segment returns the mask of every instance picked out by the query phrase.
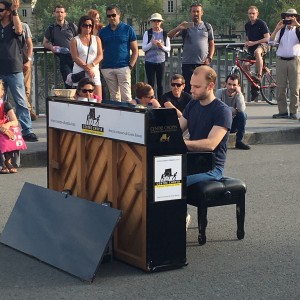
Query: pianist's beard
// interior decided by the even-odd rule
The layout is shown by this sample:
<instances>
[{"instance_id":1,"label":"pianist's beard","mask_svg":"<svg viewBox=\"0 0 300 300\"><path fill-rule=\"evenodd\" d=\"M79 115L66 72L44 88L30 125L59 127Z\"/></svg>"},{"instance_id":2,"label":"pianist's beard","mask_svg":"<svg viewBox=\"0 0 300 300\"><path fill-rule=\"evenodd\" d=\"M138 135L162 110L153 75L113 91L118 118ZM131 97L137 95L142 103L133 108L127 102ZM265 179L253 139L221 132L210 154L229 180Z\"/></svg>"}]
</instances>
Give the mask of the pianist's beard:
<instances>
[{"instance_id":1,"label":"pianist's beard","mask_svg":"<svg viewBox=\"0 0 300 300\"><path fill-rule=\"evenodd\" d=\"M192 93L192 96L191 94L193 100L200 101L204 101L210 98L209 97L209 96L211 92L209 91L205 91L200 94L196 94Z\"/></svg>"}]
</instances>

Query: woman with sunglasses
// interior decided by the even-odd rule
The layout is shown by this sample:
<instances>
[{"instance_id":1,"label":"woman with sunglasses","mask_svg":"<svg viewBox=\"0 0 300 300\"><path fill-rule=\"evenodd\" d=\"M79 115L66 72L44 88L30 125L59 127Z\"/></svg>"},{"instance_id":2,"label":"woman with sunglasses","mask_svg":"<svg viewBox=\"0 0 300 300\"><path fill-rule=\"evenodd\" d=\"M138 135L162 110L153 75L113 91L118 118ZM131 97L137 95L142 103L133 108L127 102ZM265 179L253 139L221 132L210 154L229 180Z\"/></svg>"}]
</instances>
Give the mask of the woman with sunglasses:
<instances>
[{"instance_id":1,"label":"woman with sunglasses","mask_svg":"<svg viewBox=\"0 0 300 300\"><path fill-rule=\"evenodd\" d=\"M147 107L158 108L162 106L159 103L155 98L154 92L153 88L148 84L143 82L139 82L134 86L136 97L135 99L131 101L131 104L135 105L138 107L145 108Z\"/></svg>"},{"instance_id":2,"label":"woman with sunglasses","mask_svg":"<svg viewBox=\"0 0 300 300\"><path fill-rule=\"evenodd\" d=\"M150 21L152 28L145 32L143 38L142 49L145 53L145 69L147 77L148 83L154 88L156 77L157 92L157 96L160 101L163 91L163 82L165 71L165 67L166 53L170 52L170 40L166 33L161 27L163 20L161 14L155 13L151 15Z\"/></svg>"},{"instance_id":3,"label":"woman with sunglasses","mask_svg":"<svg viewBox=\"0 0 300 300\"><path fill-rule=\"evenodd\" d=\"M80 98L88 99L91 102L98 102L100 103L102 101L98 95L94 94L95 89L95 85L94 81L88 78L82 78L78 83L76 91L75 98L76 100L80 100Z\"/></svg>"},{"instance_id":4,"label":"woman with sunglasses","mask_svg":"<svg viewBox=\"0 0 300 300\"><path fill-rule=\"evenodd\" d=\"M95 84L95 94L102 99L102 93L100 75L99 64L102 60L103 56L101 41L99 37L93 35L94 21L91 17L87 16L82 16L79 21L78 26L78 35L71 40L70 47L70 51L74 62L73 71L73 75L85 70L85 76L93 80ZM73 86L77 86L78 83L73 83Z\"/></svg>"}]
</instances>

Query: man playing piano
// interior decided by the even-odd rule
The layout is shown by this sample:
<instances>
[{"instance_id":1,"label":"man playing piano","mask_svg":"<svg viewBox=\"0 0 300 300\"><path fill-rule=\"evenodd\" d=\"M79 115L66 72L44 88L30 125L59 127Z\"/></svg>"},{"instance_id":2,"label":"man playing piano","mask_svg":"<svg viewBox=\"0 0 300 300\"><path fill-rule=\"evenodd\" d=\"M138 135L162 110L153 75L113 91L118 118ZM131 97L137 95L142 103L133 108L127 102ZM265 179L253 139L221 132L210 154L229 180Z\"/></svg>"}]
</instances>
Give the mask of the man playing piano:
<instances>
[{"instance_id":1,"label":"man playing piano","mask_svg":"<svg viewBox=\"0 0 300 300\"><path fill-rule=\"evenodd\" d=\"M211 67L203 65L195 69L191 78L191 88L192 100L187 105L181 117L179 118L180 126L183 132L188 128L190 135L190 140L184 140L189 151L211 151L215 153L215 168L211 171L187 176L187 186L191 185L197 182L201 181L217 179L218 180L222 178L225 164L227 149L227 144L232 123L232 116L231 109L223 102L216 98L213 91L216 83L217 74Z\"/></svg>"}]
</instances>

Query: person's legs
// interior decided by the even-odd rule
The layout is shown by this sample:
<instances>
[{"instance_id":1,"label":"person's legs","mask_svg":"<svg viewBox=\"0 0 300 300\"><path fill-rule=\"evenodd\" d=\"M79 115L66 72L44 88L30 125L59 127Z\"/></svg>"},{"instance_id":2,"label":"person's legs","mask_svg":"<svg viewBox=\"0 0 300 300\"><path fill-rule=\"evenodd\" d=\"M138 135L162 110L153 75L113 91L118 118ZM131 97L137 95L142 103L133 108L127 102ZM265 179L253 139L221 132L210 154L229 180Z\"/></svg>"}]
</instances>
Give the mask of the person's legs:
<instances>
[{"instance_id":1,"label":"person's legs","mask_svg":"<svg viewBox=\"0 0 300 300\"><path fill-rule=\"evenodd\" d=\"M287 102L287 98L286 94L287 84L288 71L287 64L288 61L277 58L276 63L276 74L277 92L278 94L277 98L277 102L279 114L286 114L288 113Z\"/></svg>"},{"instance_id":2,"label":"person's legs","mask_svg":"<svg viewBox=\"0 0 300 300\"><path fill-rule=\"evenodd\" d=\"M191 87L190 83L191 77L196 66L197 65L187 64L182 64L182 76L184 77L185 81L185 86L184 91L190 94L191 92Z\"/></svg>"},{"instance_id":3,"label":"person's legs","mask_svg":"<svg viewBox=\"0 0 300 300\"><path fill-rule=\"evenodd\" d=\"M153 90L154 89L155 83L155 64L153 64L149 62L146 61L145 64L145 70L147 78L147 80L148 84L152 86Z\"/></svg>"},{"instance_id":4,"label":"person's legs","mask_svg":"<svg viewBox=\"0 0 300 300\"><path fill-rule=\"evenodd\" d=\"M223 177L223 173L224 169L219 167L215 167L215 169L209 172L201 173L196 174L187 176L187 186L189 186L198 182L204 181L215 180L219 180Z\"/></svg>"},{"instance_id":5,"label":"person's legs","mask_svg":"<svg viewBox=\"0 0 300 300\"><path fill-rule=\"evenodd\" d=\"M236 135L236 141L242 141L245 133L245 128L247 117L246 113L244 112L238 112L233 121L236 123L237 134Z\"/></svg>"},{"instance_id":6,"label":"person's legs","mask_svg":"<svg viewBox=\"0 0 300 300\"><path fill-rule=\"evenodd\" d=\"M262 58L263 52L263 48L259 46L255 51L254 54L256 62L256 68L257 74L259 79L261 79L262 75L263 61L263 56Z\"/></svg>"},{"instance_id":7,"label":"person's legs","mask_svg":"<svg viewBox=\"0 0 300 300\"><path fill-rule=\"evenodd\" d=\"M288 77L289 85L290 101L289 110L290 114L296 114L298 113L299 99L300 79L300 57L295 57L293 60L287 61L288 69Z\"/></svg>"},{"instance_id":8,"label":"person's legs","mask_svg":"<svg viewBox=\"0 0 300 300\"><path fill-rule=\"evenodd\" d=\"M72 58L70 54L61 54L59 55L60 63L60 71L63 79L64 85L65 83L65 88L71 88L73 87L69 85L65 82L67 78L67 77L71 72L72 74L73 68L73 62Z\"/></svg>"},{"instance_id":9,"label":"person's legs","mask_svg":"<svg viewBox=\"0 0 300 300\"><path fill-rule=\"evenodd\" d=\"M101 69L101 72L106 82L108 89L109 89L110 97L111 100L120 101L121 101L120 93L119 88L116 72L117 69Z\"/></svg>"},{"instance_id":10,"label":"person's legs","mask_svg":"<svg viewBox=\"0 0 300 300\"><path fill-rule=\"evenodd\" d=\"M20 73L16 73L7 75L3 75L1 76L4 82L4 83L6 87L7 85L10 90L16 106L16 113L20 123L22 130L22 135L24 136L29 134L32 133L32 125L29 111L27 105L25 93L24 78L23 74L21 71Z\"/></svg>"},{"instance_id":11,"label":"person's legs","mask_svg":"<svg viewBox=\"0 0 300 300\"><path fill-rule=\"evenodd\" d=\"M163 94L163 82L165 74L165 62L162 62L156 66L156 75L157 93L157 97L160 101Z\"/></svg>"},{"instance_id":12,"label":"person's legs","mask_svg":"<svg viewBox=\"0 0 300 300\"><path fill-rule=\"evenodd\" d=\"M131 87L131 71L129 67L126 67L117 69L116 70L117 79L121 95L121 101L128 102L132 100Z\"/></svg>"}]
</instances>

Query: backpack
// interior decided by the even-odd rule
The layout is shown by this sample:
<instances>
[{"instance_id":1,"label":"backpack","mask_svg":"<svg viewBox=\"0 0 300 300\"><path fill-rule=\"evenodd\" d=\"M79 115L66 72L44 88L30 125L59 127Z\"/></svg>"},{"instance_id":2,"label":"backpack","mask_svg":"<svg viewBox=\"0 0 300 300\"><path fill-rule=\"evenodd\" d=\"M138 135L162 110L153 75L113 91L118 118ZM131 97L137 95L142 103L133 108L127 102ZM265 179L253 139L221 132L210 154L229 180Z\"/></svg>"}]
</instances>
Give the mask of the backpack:
<instances>
[{"instance_id":1,"label":"backpack","mask_svg":"<svg viewBox=\"0 0 300 300\"><path fill-rule=\"evenodd\" d=\"M51 24L49 27L50 37L50 41L52 44L53 46L54 44L54 28L55 24ZM73 36L76 36L77 35L77 31L74 23L68 23L71 30L73 34Z\"/></svg>"},{"instance_id":2,"label":"backpack","mask_svg":"<svg viewBox=\"0 0 300 300\"><path fill-rule=\"evenodd\" d=\"M282 37L285 31L286 26L284 27L280 30L280 33L278 43L279 44ZM300 42L300 31L296 29L296 34L298 38L299 42Z\"/></svg>"},{"instance_id":3,"label":"backpack","mask_svg":"<svg viewBox=\"0 0 300 300\"><path fill-rule=\"evenodd\" d=\"M187 29L183 29L182 32L181 37L182 35L183 45L182 43L182 48L184 47L184 43L187 36L188 36L188 32ZM205 27L208 33L210 32L212 28L211 28L210 24L207 23L203 21Z\"/></svg>"},{"instance_id":4,"label":"backpack","mask_svg":"<svg viewBox=\"0 0 300 300\"><path fill-rule=\"evenodd\" d=\"M153 35L153 30L151 27L148 31L147 29L148 37L148 42L149 44L151 40ZM163 37L164 43L166 46L167 32L163 30ZM165 52L165 61L169 60L168 59L168 55L169 56L168 52Z\"/></svg>"}]
</instances>

